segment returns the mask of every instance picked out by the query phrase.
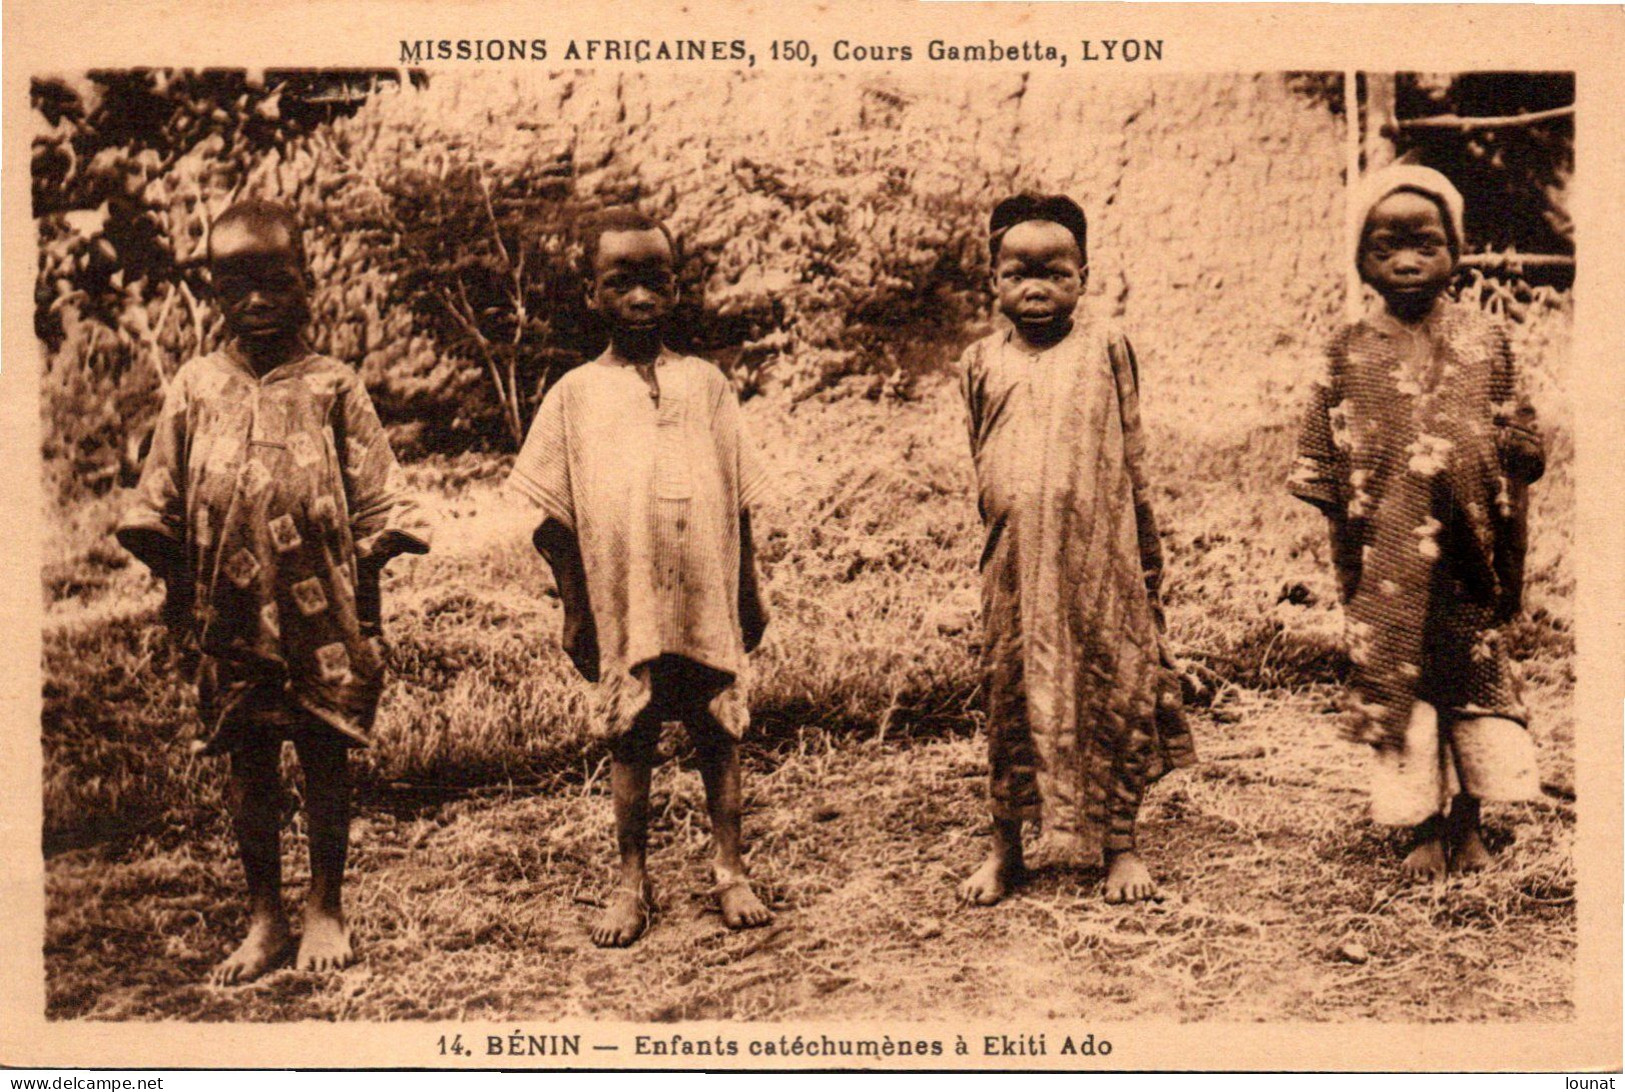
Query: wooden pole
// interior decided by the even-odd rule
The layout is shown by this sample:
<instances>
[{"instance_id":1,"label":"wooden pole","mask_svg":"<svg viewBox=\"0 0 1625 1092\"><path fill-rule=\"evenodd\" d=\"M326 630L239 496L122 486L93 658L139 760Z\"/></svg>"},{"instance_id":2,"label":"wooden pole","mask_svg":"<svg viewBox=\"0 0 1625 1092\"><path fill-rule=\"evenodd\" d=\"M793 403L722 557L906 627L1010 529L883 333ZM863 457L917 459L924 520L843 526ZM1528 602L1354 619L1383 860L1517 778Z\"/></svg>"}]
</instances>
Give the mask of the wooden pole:
<instances>
[{"instance_id":1,"label":"wooden pole","mask_svg":"<svg viewBox=\"0 0 1625 1092\"><path fill-rule=\"evenodd\" d=\"M1526 254L1510 252L1482 252L1465 255L1461 259L1462 265L1488 269L1530 267L1574 267L1576 258L1566 255L1536 254Z\"/></svg>"},{"instance_id":2,"label":"wooden pole","mask_svg":"<svg viewBox=\"0 0 1625 1092\"><path fill-rule=\"evenodd\" d=\"M1363 133L1363 169L1368 174L1391 163L1395 157L1390 135L1394 123L1396 95L1394 74L1366 72L1365 77L1365 103Z\"/></svg>"},{"instance_id":3,"label":"wooden pole","mask_svg":"<svg viewBox=\"0 0 1625 1092\"><path fill-rule=\"evenodd\" d=\"M1357 195L1361 180L1360 164L1361 136L1358 85L1358 72L1347 69L1343 75L1343 101L1346 124L1345 131L1345 254L1346 283L1345 315L1349 322L1357 321L1363 311L1364 298L1363 285L1359 277L1355 255L1350 248L1356 246L1361 225L1355 221L1358 216Z\"/></svg>"}]
</instances>

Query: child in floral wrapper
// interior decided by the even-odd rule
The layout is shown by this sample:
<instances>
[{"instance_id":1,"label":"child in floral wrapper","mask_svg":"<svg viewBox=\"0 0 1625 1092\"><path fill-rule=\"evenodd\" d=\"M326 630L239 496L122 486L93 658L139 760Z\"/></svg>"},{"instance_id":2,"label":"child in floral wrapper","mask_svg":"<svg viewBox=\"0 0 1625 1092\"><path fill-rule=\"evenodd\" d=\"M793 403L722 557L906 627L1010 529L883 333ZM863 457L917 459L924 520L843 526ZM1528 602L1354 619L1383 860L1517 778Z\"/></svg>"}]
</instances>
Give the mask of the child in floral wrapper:
<instances>
[{"instance_id":1,"label":"child in floral wrapper","mask_svg":"<svg viewBox=\"0 0 1625 1092\"><path fill-rule=\"evenodd\" d=\"M1353 256L1362 279L1381 301L1367 316L1337 332L1330 343L1326 371L1312 389L1289 489L1326 513L1348 625L1351 664L1348 735L1375 748L1371 811L1376 822L1414 828L1404 871L1422 879L1481 869L1490 861L1480 833L1480 800L1525 800L1539 794L1536 752L1500 628L1520 611L1527 524L1526 488L1544 473L1543 445L1533 411L1523 394L1507 332L1479 309L1445 297L1463 247L1463 199L1446 177L1430 169L1402 164L1376 173L1364 182Z\"/></svg>"},{"instance_id":2,"label":"child in floral wrapper","mask_svg":"<svg viewBox=\"0 0 1625 1092\"><path fill-rule=\"evenodd\" d=\"M205 731L199 750L230 755L229 801L251 902L247 938L212 973L217 985L251 980L280 962L292 936L281 898L279 760L284 739L295 743L303 775L308 818L311 876L296 964L302 970L335 970L352 961L352 944L340 905L350 818L348 750L366 745L383 684L377 583L382 569L397 553L427 551L430 528L402 486L398 466L361 380L350 366L312 352L302 335L309 320L309 281L299 221L288 209L265 201L244 201L221 213L209 235L211 278L231 339L223 350L192 360L180 369L168 388L138 484L116 531L119 542L166 582L165 616L182 646L196 653L199 708Z\"/></svg>"}]
</instances>

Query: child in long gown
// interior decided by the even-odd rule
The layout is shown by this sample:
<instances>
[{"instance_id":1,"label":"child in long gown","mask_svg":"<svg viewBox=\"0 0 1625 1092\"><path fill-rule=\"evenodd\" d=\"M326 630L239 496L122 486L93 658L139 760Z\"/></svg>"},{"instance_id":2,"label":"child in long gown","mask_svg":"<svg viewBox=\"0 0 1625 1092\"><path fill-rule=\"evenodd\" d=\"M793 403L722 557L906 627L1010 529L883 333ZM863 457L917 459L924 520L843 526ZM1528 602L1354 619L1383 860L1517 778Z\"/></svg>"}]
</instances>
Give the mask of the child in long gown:
<instances>
[{"instance_id":1,"label":"child in long gown","mask_svg":"<svg viewBox=\"0 0 1625 1092\"><path fill-rule=\"evenodd\" d=\"M296 967L321 972L346 966L354 953L340 903L350 816L349 749L366 745L384 683L379 641L379 573L394 555L429 549L430 524L409 494L365 387L352 367L312 352L304 338L310 286L299 222L291 211L266 201L244 201L223 212L210 230L211 279L232 340L220 351L187 362L169 385L138 485L116 531L119 542L166 582L166 618L183 646L196 651L203 752L230 755L229 799L248 886L251 919L243 943L214 969L213 981L223 986L251 980L279 963L292 933L281 899L279 756L285 739L294 742L305 781L311 876Z\"/></svg>"},{"instance_id":2,"label":"child in long gown","mask_svg":"<svg viewBox=\"0 0 1625 1092\"><path fill-rule=\"evenodd\" d=\"M960 363L986 541L982 555L984 645L983 670L991 780L992 848L984 863L959 887L962 901L986 906L1001 899L1024 870L1022 827L1030 819L1040 822L1045 855L1105 870L1104 896L1111 903L1154 898L1156 885L1137 852L1137 817L1145 788L1169 770L1195 761L1182 714L1178 678L1164 642L1160 596L1162 556L1146 478L1135 359L1126 337L1090 319L1079 302L1086 274L1086 223L1082 209L1066 197L1024 194L1004 200L992 212L990 240L994 295L1009 325L968 348Z\"/></svg>"}]
</instances>

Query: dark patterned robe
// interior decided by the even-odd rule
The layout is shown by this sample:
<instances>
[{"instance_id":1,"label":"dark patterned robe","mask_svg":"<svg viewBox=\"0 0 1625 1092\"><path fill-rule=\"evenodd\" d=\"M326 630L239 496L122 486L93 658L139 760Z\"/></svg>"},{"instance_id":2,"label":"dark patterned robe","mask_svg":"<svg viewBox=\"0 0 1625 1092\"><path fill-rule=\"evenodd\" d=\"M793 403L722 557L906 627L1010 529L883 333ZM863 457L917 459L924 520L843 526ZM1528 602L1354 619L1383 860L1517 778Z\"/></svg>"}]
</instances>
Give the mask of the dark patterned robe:
<instances>
[{"instance_id":1,"label":"dark patterned robe","mask_svg":"<svg viewBox=\"0 0 1625 1092\"><path fill-rule=\"evenodd\" d=\"M329 358L310 354L259 376L231 349L192 360L178 371L167 392L140 479L116 532L120 543L167 581L167 612L180 637L199 652L199 703L208 751L231 751L259 722L295 711L309 714L354 745L366 744L382 686L377 577L391 555L428 550L428 523L403 488L398 466L368 396L354 369Z\"/></svg>"},{"instance_id":2,"label":"dark patterned robe","mask_svg":"<svg viewBox=\"0 0 1625 1092\"><path fill-rule=\"evenodd\" d=\"M1195 761L1180 707L1177 677L1164 647L1158 591L1163 563L1145 477L1134 358L1127 340L1081 322L1063 341L1043 353L1033 353L1008 329L970 346L960 364L986 539L981 559L985 639L983 654L993 814L1004 819L1039 819L1043 829L1042 852L1085 864L1100 864L1106 852L1133 849L1135 821L1144 789L1170 769Z\"/></svg>"},{"instance_id":3,"label":"dark patterned robe","mask_svg":"<svg viewBox=\"0 0 1625 1092\"><path fill-rule=\"evenodd\" d=\"M1311 391L1289 489L1332 516L1334 554L1348 620L1353 695L1347 725L1350 738L1382 747L1401 748L1414 701L1422 700L1460 716L1496 715L1524 723L1526 717L1498 627L1520 609L1527 528L1526 487L1544 473L1543 446L1533 410L1522 393L1505 329L1477 309L1442 299L1421 325L1408 328L1381 310L1339 331L1330 344L1326 369Z\"/></svg>"}]
</instances>

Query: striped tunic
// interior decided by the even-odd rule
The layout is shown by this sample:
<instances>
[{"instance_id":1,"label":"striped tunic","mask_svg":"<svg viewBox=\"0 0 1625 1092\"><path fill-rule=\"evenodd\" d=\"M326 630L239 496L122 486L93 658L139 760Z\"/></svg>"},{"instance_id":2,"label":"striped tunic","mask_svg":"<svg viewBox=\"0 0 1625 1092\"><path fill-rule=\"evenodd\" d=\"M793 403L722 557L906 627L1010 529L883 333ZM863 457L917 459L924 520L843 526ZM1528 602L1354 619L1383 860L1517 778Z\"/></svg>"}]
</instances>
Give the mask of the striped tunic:
<instances>
[{"instance_id":1,"label":"striped tunic","mask_svg":"<svg viewBox=\"0 0 1625 1092\"><path fill-rule=\"evenodd\" d=\"M1100 864L1106 853L1133 849L1137 816L1145 788L1172 769L1195 762L1194 748L1181 709L1179 686L1163 641L1159 589L1163 560L1146 482L1134 358L1127 340L1084 321L1058 344L1040 353L1026 351L1010 329L994 334L967 348L960 365L986 540L982 554L984 642L983 657L993 814L1000 819L1037 819L1044 829L1039 853L1085 865Z\"/></svg>"},{"instance_id":2,"label":"striped tunic","mask_svg":"<svg viewBox=\"0 0 1625 1092\"><path fill-rule=\"evenodd\" d=\"M763 469L743 435L737 399L725 376L707 361L663 351L653 367L653 384L609 353L566 374L545 397L509 478L509 486L542 509L543 521L536 541L552 565L566 613L564 645L584 677L597 682L594 717L601 732L612 738L626 732L654 699L655 665L686 661L706 670L692 675L716 680L703 704L736 739L748 725L746 657L764 627L743 516L765 488Z\"/></svg>"}]
</instances>

